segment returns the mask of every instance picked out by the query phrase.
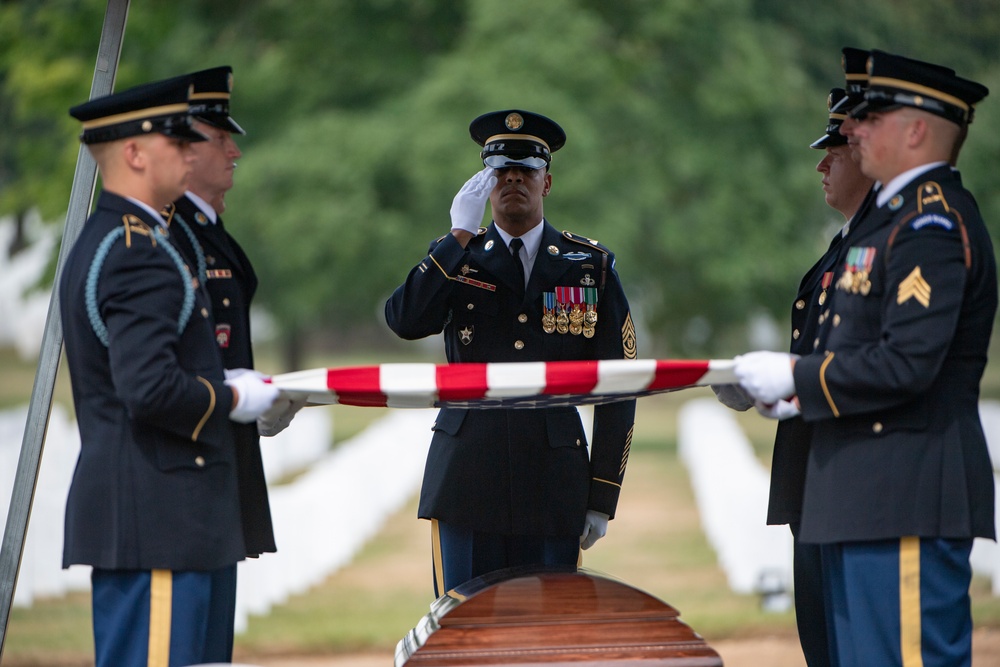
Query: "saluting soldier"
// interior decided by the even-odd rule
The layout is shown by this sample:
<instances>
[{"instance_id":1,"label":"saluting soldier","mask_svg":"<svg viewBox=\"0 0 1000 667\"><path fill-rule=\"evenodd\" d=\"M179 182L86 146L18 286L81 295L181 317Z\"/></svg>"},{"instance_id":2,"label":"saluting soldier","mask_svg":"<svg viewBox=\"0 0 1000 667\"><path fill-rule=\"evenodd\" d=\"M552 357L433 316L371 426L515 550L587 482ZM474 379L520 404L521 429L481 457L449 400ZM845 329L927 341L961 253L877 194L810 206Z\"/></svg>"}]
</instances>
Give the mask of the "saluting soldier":
<instances>
[{"instance_id":1,"label":"saluting soldier","mask_svg":"<svg viewBox=\"0 0 1000 667\"><path fill-rule=\"evenodd\" d=\"M83 123L82 139L97 162L103 186L97 205L68 256L59 283L60 306L81 448L67 500L63 565L92 565L92 605L96 666L113 667L227 662L231 660L237 564L247 553L241 522L234 423L252 423L271 406L279 392L250 372L227 380L211 322L210 306L171 240L158 211L183 193L194 157L190 144L206 139L190 125L188 81L174 78L98 98L72 108L69 113Z\"/></svg>"},{"instance_id":2,"label":"saluting soldier","mask_svg":"<svg viewBox=\"0 0 1000 667\"><path fill-rule=\"evenodd\" d=\"M191 106L194 128L209 139L192 145L194 156L186 193L162 211L171 233L171 240L182 252L192 273L203 286L210 300L216 341L226 369L254 369L254 360L251 337L250 305L259 283L252 264L240 245L225 227L221 216L226 207L225 195L233 186L237 161L242 155L234 136L246 133L230 114L233 74L230 66L221 66L187 74L193 87ZM236 424L238 477L244 537L248 556L276 551L260 447L260 435L274 435L288 425L294 413L287 398L279 397L274 407L255 424Z\"/></svg>"},{"instance_id":3,"label":"saluting soldier","mask_svg":"<svg viewBox=\"0 0 1000 667\"><path fill-rule=\"evenodd\" d=\"M857 148L863 173L882 184L873 207L851 235L847 252L833 279L834 293L830 336L816 353L797 358L759 351L737 358L736 372L745 388L765 404L787 399L813 427L802 510L800 540L821 544L824 582L830 597L828 624L834 665L921 664L925 666L970 664L972 624L968 594L971 572L969 557L974 537L995 538L993 475L978 412L979 389L997 305L996 269L992 244L975 202L949 164L973 117L974 106L989 93L983 85L956 76L952 70L874 50L868 60L869 85L862 103L852 110L853 123L843 128Z\"/></svg>"},{"instance_id":4,"label":"saluting soldier","mask_svg":"<svg viewBox=\"0 0 1000 667\"><path fill-rule=\"evenodd\" d=\"M451 232L431 243L429 251L385 304L389 328L404 339L417 339L443 332L448 362L525 362L635 358L636 349L634 328L612 253L594 239L554 228L544 217L543 202L552 188L551 155L565 144L566 136L560 125L541 115L519 109L484 113L470 123L470 134L480 147L485 168L468 180L455 197L451 209ZM608 519L613 518L626 468L634 419L634 400L596 406L590 451L578 412L572 407L528 409L442 409L438 415L424 473L418 516L431 520L435 593L439 596L470 579L496 569L526 564L577 565L581 552L606 533ZM486 228L479 228L488 198L494 221Z\"/></svg>"}]
</instances>

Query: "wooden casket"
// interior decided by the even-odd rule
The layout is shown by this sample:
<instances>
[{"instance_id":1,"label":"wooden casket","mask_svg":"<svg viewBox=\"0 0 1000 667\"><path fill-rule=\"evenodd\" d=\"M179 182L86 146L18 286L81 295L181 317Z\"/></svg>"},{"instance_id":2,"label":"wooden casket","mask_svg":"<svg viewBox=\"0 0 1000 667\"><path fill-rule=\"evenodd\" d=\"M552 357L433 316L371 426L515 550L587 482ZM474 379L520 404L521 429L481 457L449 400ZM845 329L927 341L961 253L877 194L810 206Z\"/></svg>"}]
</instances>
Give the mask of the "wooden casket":
<instances>
[{"instance_id":1,"label":"wooden casket","mask_svg":"<svg viewBox=\"0 0 1000 667\"><path fill-rule=\"evenodd\" d=\"M678 611L655 597L608 576L584 569L536 567L503 569L465 583L432 603L430 611L396 646L395 667L506 665L604 665L616 667L722 667L722 659L702 638L678 618Z\"/></svg>"}]
</instances>

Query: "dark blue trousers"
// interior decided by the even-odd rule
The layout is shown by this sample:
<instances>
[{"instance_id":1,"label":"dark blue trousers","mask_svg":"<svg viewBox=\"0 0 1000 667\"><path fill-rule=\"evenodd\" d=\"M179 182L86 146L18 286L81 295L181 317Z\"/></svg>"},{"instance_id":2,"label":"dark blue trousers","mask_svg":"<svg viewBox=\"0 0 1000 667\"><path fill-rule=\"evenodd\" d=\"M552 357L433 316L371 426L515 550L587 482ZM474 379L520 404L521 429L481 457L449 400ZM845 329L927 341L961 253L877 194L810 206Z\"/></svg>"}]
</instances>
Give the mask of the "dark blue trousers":
<instances>
[{"instance_id":1,"label":"dark blue trousers","mask_svg":"<svg viewBox=\"0 0 1000 667\"><path fill-rule=\"evenodd\" d=\"M826 623L826 610L824 602L822 563L822 549L820 545L803 543L798 540L799 523L789 525L793 536L793 575L795 614L800 644L808 667L831 667L830 654Z\"/></svg>"},{"instance_id":2,"label":"dark blue trousers","mask_svg":"<svg viewBox=\"0 0 1000 667\"><path fill-rule=\"evenodd\" d=\"M432 555L435 597L439 597L458 586L474 578L495 570L526 565L578 565L580 557L580 542L578 537L553 537L495 534L456 527L432 519Z\"/></svg>"},{"instance_id":3,"label":"dark blue trousers","mask_svg":"<svg viewBox=\"0 0 1000 667\"><path fill-rule=\"evenodd\" d=\"M832 663L838 667L900 666L921 665L925 667L967 667L971 665L972 618L968 591L971 580L970 554L973 540L905 537L900 539L823 545L824 587L829 600L828 632L831 638Z\"/></svg>"},{"instance_id":4,"label":"dark blue trousers","mask_svg":"<svg viewBox=\"0 0 1000 667\"><path fill-rule=\"evenodd\" d=\"M125 571L94 569L92 575L92 606L96 667L181 667L194 664L232 661L237 568L235 564L218 570L206 571L133 570Z\"/></svg>"}]
</instances>

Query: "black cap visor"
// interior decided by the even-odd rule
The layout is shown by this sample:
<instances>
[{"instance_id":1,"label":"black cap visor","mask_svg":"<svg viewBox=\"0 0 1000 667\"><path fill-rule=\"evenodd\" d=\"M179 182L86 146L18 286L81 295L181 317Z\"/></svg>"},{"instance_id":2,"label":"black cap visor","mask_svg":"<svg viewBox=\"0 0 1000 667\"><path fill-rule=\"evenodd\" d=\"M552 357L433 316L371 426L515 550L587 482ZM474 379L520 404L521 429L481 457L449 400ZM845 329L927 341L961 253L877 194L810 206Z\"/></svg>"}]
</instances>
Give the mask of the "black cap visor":
<instances>
[{"instance_id":1,"label":"black cap visor","mask_svg":"<svg viewBox=\"0 0 1000 667\"><path fill-rule=\"evenodd\" d=\"M521 139L511 139L505 138L487 143L481 153L481 155L485 166L497 169L516 167L534 170L546 168L550 162L551 158L548 148L538 143Z\"/></svg>"}]
</instances>

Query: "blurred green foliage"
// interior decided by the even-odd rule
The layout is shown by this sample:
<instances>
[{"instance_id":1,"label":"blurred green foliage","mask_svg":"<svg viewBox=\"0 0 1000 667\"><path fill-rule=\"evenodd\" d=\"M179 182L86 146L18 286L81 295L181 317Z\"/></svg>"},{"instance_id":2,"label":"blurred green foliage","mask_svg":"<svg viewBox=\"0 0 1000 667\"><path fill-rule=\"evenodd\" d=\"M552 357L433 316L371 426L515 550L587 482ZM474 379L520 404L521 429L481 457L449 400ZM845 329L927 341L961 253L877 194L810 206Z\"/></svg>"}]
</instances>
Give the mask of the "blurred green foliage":
<instances>
[{"instance_id":1,"label":"blurred green foliage","mask_svg":"<svg viewBox=\"0 0 1000 667\"><path fill-rule=\"evenodd\" d=\"M381 304L434 239L447 231L451 197L482 164L466 130L471 119L486 111L517 107L544 113L564 125L569 141L552 162L553 188L545 213L553 225L598 239L614 250L642 332L641 356L728 354L745 349L747 319L765 312L784 322L796 284L842 221L824 202L815 165L822 155L807 146L825 128L827 91L842 83L841 47L879 48L953 66L960 73L1000 91L1000 16L993 0L841 0L831 3L791 3L775 0L633 0L621 4L593 0L510 1L374 0L364 3L323 0L147 0L132 4L116 87L225 63L235 68L233 114L248 131L226 220L254 261L262 282L257 302L272 311L288 340L325 344L363 339L368 345L393 343L381 317ZM0 213L21 215L33 206L55 221L65 210L78 148L78 128L65 111L88 94L106 0L3 1L0 13ZM980 106L959 166L994 232L1000 231L1000 192L991 181L1000 155L1000 104L989 98Z\"/></svg>"}]
</instances>

